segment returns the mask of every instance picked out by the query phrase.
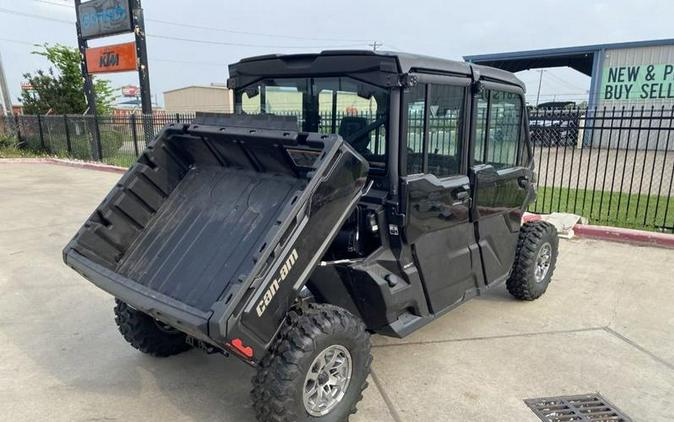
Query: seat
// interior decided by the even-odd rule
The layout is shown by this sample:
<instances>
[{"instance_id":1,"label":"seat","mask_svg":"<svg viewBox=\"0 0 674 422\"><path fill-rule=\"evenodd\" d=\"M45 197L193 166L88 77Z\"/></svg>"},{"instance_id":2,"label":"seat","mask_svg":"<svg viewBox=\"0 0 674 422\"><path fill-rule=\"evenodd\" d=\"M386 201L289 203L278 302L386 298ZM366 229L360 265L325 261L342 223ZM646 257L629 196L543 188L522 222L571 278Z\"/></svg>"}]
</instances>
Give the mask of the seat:
<instances>
[{"instance_id":1,"label":"seat","mask_svg":"<svg viewBox=\"0 0 674 422\"><path fill-rule=\"evenodd\" d=\"M367 118L356 116L346 116L341 119L338 131L338 134L351 145L354 147L359 154L363 155L372 154L367 148L370 142L370 133L363 130L369 126Z\"/></svg>"}]
</instances>

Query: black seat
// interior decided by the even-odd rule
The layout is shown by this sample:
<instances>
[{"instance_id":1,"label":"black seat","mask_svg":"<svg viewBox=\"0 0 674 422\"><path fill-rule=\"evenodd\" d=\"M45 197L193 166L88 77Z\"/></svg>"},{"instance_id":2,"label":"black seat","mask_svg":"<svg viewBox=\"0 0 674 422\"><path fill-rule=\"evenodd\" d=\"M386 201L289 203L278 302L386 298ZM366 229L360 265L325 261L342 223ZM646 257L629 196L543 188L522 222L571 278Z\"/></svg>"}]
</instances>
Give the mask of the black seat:
<instances>
[{"instance_id":1,"label":"black seat","mask_svg":"<svg viewBox=\"0 0 674 422\"><path fill-rule=\"evenodd\" d=\"M348 142L355 148L357 152L363 155L366 154L371 154L367 147L370 142L369 132L360 133L369 125L367 118L356 116L344 116L341 120L338 133L342 138Z\"/></svg>"}]
</instances>

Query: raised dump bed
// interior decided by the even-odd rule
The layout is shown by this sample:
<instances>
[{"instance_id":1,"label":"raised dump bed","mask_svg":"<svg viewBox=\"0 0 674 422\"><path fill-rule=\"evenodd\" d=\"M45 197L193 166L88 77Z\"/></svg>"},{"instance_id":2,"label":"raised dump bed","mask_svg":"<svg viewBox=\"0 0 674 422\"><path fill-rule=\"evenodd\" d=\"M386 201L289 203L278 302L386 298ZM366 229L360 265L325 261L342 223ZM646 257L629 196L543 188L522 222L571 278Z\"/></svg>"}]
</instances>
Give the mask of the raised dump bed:
<instances>
[{"instance_id":1,"label":"raised dump bed","mask_svg":"<svg viewBox=\"0 0 674 422\"><path fill-rule=\"evenodd\" d=\"M260 312L255 305L265 301L266 281L292 255L295 267L304 267L285 288L298 288L311 273L305 268L312 268L354 206L367 177L367 163L336 135L302 134L292 130L265 129L264 126L291 127L291 120L212 116L200 116L192 125L169 125L154 139L136 163L120 180L64 250L64 261L95 284L124 301L195 337L221 345L227 338L227 322L234 312ZM258 333L263 343L269 333ZM272 310L265 317L278 318Z\"/></svg>"}]
</instances>

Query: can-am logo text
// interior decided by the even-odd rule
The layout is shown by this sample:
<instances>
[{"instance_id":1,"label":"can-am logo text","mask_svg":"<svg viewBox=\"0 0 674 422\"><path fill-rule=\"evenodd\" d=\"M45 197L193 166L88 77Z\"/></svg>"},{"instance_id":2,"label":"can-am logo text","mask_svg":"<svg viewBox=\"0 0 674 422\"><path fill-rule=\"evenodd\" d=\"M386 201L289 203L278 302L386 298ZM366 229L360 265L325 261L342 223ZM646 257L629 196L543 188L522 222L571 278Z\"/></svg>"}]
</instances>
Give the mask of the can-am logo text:
<instances>
[{"instance_id":1,"label":"can-am logo text","mask_svg":"<svg viewBox=\"0 0 674 422\"><path fill-rule=\"evenodd\" d=\"M261 317L267 308L267 307L277 292L279 288L280 283L285 280L298 258L298 254L295 248L292 252L291 252L275 278L274 278L265 292L262 298L258 303L256 309L258 317Z\"/></svg>"}]
</instances>

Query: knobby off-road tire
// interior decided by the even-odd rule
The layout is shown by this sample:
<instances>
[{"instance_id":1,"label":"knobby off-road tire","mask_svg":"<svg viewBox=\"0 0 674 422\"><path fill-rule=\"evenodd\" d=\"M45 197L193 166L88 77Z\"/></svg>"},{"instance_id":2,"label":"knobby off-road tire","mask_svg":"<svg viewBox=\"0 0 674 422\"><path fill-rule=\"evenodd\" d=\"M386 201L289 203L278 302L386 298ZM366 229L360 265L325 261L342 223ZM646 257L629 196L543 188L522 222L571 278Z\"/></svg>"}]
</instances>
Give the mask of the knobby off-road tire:
<instances>
[{"instance_id":1,"label":"knobby off-road tire","mask_svg":"<svg viewBox=\"0 0 674 422\"><path fill-rule=\"evenodd\" d=\"M262 422L286 422L303 421L326 422L340 422L348 420L349 416L357 411L356 405L362 398L362 392L368 386L367 379L372 361L370 339L362 321L344 309L335 306L322 304L310 304L300 315L292 311L274 346L262 361L257 374L253 379L252 397L257 419ZM311 393L326 381L326 372L321 372L319 368L330 368L331 357L336 357L335 361L347 362L346 355L350 361L350 379L342 391L343 397L330 407L324 408L328 414L318 414L315 405L319 399ZM337 373L336 380L344 366L327 370L327 373ZM306 396L310 402L305 404Z\"/></svg>"},{"instance_id":2,"label":"knobby off-road tire","mask_svg":"<svg viewBox=\"0 0 674 422\"><path fill-rule=\"evenodd\" d=\"M147 354L158 357L166 357L178 354L188 350L192 347L186 342L186 335L169 327L165 327L159 322L148 315L132 308L120 300L116 300L116 305L114 309L116 323L120 332L124 338L131 346L140 351Z\"/></svg>"},{"instance_id":3,"label":"knobby off-road tire","mask_svg":"<svg viewBox=\"0 0 674 422\"><path fill-rule=\"evenodd\" d=\"M555 268L558 251L558 240L557 231L553 224L542 221L525 223L520 231L516 254L511 274L506 284L508 290L516 299L532 301L544 294L549 284Z\"/></svg>"}]
</instances>

